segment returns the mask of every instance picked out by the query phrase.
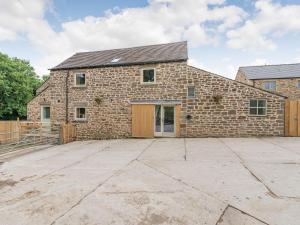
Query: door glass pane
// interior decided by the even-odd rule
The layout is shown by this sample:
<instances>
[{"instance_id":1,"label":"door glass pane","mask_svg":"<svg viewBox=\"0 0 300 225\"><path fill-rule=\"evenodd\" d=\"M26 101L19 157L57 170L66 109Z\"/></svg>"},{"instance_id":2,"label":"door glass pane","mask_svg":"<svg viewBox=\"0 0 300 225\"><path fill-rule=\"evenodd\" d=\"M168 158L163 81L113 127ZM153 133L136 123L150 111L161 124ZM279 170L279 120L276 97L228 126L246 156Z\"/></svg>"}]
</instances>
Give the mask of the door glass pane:
<instances>
[{"instance_id":1,"label":"door glass pane","mask_svg":"<svg viewBox=\"0 0 300 225\"><path fill-rule=\"evenodd\" d=\"M164 107L164 122L163 120L164 126L164 132L174 132L174 107Z\"/></svg>"},{"instance_id":2,"label":"door glass pane","mask_svg":"<svg viewBox=\"0 0 300 225\"><path fill-rule=\"evenodd\" d=\"M156 105L155 108L155 132L161 132L161 107L160 105Z\"/></svg>"},{"instance_id":3,"label":"door glass pane","mask_svg":"<svg viewBox=\"0 0 300 225\"><path fill-rule=\"evenodd\" d=\"M43 107L43 119L50 119L50 107Z\"/></svg>"}]
</instances>

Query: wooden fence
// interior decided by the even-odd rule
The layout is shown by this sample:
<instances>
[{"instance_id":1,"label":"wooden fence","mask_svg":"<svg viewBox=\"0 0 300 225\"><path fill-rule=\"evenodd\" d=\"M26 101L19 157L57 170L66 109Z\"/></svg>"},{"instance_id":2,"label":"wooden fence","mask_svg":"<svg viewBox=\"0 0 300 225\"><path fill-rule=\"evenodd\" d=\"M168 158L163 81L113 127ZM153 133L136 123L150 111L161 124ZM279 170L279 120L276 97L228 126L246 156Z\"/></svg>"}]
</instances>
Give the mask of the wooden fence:
<instances>
[{"instance_id":1,"label":"wooden fence","mask_svg":"<svg viewBox=\"0 0 300 225\"><path fill-rule=\"evenodd\" d=\"M294 100L286 100L285 107L285 136L300 136L300 101Z\"/></svg>"},{"instance_id":2,"label":"wooden fence","mask_svg":"<svg viewBox=\"0 0 300 225\"><path fill-rule=\"evenodd\" d=\"M20 128L20 123L17 119L17 121L0 121L0 144L11 142L18 141L20 137L21 127Z\"/></svg>"},{"instance_id":3,"label":"wooden fence","mask_svg":"<svg viewBox=\"0 0 300 225\"><path fill-rule=\"evenodd\" d=\"M36 136L44 136L49 134L54 133L57 128L57 124L55 125L51 124L47 124L39 122L35 122L21 121L18 120L14 121L0 121L0 144L4 144L16 142L19 142L22 137L33 130ZM58 124L59 128L60 126L59 139L62 144L68 143L76 140L76 126L70 123L66 124L66 123Z\"/></svg>"},{"instance_id":4,"label":"wooden fence","mask_svg":"<svg viewBox=\"0 0 300 225\"><path fill-rule=\"evenodd\" d=\"M61 143L64 144L71 142L76 140L76 127L75 125L70 123L66 124L67 123L62 123L61 126Z\"/></svg>"}]
</instances>

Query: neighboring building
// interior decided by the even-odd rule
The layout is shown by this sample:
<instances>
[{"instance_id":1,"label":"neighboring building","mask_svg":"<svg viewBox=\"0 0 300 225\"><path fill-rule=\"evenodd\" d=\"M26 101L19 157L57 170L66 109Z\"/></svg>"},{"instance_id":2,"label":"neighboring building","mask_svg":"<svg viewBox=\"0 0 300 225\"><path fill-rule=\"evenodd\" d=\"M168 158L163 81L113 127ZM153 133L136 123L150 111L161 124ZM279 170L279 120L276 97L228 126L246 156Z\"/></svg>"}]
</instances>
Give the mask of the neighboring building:
<instances>
[{"instance_id":1,"label":"neighboring building","mask_svg":"<svg viewBox=\"0 0 300 225\"><path fill-rule=\"evenodd\" d=\"M284 135L284 97L261 90L188 65L187 42L174 43L112 50L78 53L51 69L50 78L38 91L37 95L28 105L28 119L33 121L70 122L77 124L78 139L95 139L133 137L173 136L182 137L228 137L251 136L279 136Z\"/></svg>"},{"instance_id":2,"label":"neighboring building","mask_svg":"<svg viewBox=\"0 0 300 225\"><path fill-rule=\"evenodd\" d=\"M291 99L300 99L300 63L296 64L288 64L274 65L254 66L240 67L236 76L236 80L247 84L273 92L274 92L287 97Z\"/></svg>"}]
</instances>

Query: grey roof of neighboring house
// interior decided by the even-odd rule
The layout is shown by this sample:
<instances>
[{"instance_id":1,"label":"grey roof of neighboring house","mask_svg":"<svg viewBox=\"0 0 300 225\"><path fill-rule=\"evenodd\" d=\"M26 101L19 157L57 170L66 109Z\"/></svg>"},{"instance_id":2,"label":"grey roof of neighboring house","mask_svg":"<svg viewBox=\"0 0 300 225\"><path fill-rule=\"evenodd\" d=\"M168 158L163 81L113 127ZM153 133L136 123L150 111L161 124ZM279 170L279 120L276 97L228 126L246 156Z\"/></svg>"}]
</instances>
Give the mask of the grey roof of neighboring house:
<instances>
[{"instance_id":1,"label":"grey roof of neighboring house","mask_svg":"<svg viewBox=\"0 0 300 225\"><path fill-rule=\"evenodd\" d=\"M77 53L51 69L52 70L83 68L95 67L114 66L128 65L145 64L164 62L181 61L185 61L188 59L187 50L187 43L186 41L180 42L163 44L144 46L128 48L107 50L100 51L86 52ZM115 63L111 61L115 59Z\"/></svg>"},{"instance_id":2,"label":"grey roof of neighboring house","mask_svg":"<svg viewBox=\"0 0 300 225\"><path fill-rule=\"evenodd\" d=\"M249 80L268 79L276 79L289 78L293 78L300 77L300 63L296 63L298 64L286 64L274 65L254 66L240 67L239 69L242 71Z\"/></svg>"}]
</instances>

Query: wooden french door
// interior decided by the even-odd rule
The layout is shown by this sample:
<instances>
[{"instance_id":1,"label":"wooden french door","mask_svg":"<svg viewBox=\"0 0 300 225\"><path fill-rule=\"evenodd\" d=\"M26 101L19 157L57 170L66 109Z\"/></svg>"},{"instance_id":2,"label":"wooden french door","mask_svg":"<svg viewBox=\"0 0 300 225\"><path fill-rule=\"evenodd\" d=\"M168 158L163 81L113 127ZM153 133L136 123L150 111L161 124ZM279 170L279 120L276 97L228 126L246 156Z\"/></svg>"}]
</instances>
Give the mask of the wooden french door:
<instances>
[{"instance_id":1,"label":"wooden french door","mask_svg":"<svg viewBox=\"0 0 300 225\"><path fill-rule=\"evenodd\" d=\"M154 136L154 105L144 104L138 104L136 105L132 105L132 136L135 137L141 137L150 138Z\"/></svg>"},{"instance_id":2,"label":"wooden french door","mask_svg":"<svg viewBox=\"0 0 300 225\"><path fill-rule=\"evenodd\" d=\"M154 135L160 137L173 137L176 135L175 108L174 106L155 105L155 131Z\"/></svg>"},{"instance_id":3,"label":"wooden french door","mask_svg":"<svg viewBox=\"0 0 300 225\"><path fill-rule=\"evenodd\" d=\"M171 105L134 104L133 104L132 107L132 137L138 137L151 138L155 136L160 137L171 137L180 136L180 105L173 106Z\"/></svg>"},{"instance_id":4,"label":"wooden french door","mask_svg":"<svg viewBox=\"0 0 300 225\"><path fill-rule=\"evenodd\" d=\"M285 136L300 136L300 101L294 100L286 100L285 107Z\"/></svg>"}]
</instances>

